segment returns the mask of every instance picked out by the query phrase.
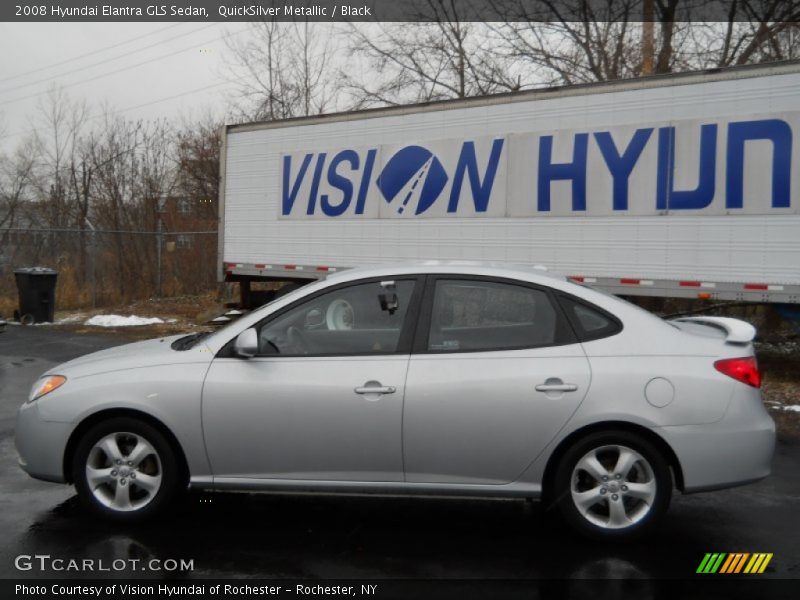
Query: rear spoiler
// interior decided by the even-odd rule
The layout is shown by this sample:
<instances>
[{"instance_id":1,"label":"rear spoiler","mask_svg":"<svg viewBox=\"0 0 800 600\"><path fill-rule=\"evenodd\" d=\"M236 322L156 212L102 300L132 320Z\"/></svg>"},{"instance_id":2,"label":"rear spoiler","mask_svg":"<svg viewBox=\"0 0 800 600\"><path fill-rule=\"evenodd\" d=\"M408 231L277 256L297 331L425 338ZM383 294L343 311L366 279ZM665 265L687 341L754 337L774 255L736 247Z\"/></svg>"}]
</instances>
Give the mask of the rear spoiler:
<instances>
[{"instance_id":1,"label":"rear spoiler","mask_svg":"<svg viewBox=\"0 0 800 600\"><path fill-rule=\"evenodd\" d=\"M703 316L694 316L675 319L673 320L677 322L684 322L697 323L711 326L724 331L726 334L726 342L731 343L749 343L755 338L756 330L750 323L737 319L725 317Z\"/></svg>"}]
</instances>

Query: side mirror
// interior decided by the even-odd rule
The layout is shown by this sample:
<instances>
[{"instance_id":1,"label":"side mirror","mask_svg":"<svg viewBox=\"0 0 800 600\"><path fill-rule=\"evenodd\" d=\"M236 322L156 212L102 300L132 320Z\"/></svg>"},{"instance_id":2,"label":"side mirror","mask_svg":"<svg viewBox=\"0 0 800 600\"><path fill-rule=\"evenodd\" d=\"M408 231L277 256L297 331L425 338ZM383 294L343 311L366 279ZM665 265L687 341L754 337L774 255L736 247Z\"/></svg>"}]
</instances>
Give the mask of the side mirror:
<instances>
[{"instance_id":1,"label":"side mirror","mask_svg":"<svg viewBox=\"0 0 800 600\"><path fill-rule=\"evenodd\" d=\"M250 358L258 354L259 345L257 333L254 328L249 328L239 334L236 339L234 345L234 354L239 357L244 358Z\"/></svg>"}]
</instances>

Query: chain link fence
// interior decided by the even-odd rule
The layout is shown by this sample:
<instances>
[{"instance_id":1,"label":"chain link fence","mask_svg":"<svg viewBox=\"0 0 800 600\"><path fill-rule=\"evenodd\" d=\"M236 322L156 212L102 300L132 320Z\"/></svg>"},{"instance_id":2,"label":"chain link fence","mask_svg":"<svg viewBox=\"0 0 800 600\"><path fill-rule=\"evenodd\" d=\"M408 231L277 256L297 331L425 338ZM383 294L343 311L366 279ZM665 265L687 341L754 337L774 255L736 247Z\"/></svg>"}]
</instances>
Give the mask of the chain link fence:
<instances>
[{"instance_id":1,"label":"chain link fence","mask_svg":"<svg viewBox=\"0 0 800 600\"><path fill-rule=\"evenodd\" d=\"M14 274L16 268L34 266L50 267L58 271L56 310L108 306L146 298L203 293L216 287L217 231L195 231L163 232L118 230L1 228L0 233L0 314L11 315L17 304L17 292Z\"/></svg>"}]
</instances>

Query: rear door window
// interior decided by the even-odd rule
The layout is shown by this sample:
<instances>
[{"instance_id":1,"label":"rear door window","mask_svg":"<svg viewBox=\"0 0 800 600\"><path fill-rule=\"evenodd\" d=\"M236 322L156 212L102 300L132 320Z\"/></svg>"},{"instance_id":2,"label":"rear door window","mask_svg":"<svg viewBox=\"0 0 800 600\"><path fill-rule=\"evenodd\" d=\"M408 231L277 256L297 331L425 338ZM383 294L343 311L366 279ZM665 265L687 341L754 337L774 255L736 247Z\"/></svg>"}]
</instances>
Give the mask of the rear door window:
<instances>
[{"instance_id":1,"label":"rear door window","mask_svg":"<svg viewBox=\"0 0 800 600\"><path fill-rule=\"evenodd\" d=\"M487 351L516 349L554 345L563 342L563 332L557 311L546 292L532 287L491 281L477 280L437 279L435 283L427 345L427 352Z\"/></svg>"}]
</instances>

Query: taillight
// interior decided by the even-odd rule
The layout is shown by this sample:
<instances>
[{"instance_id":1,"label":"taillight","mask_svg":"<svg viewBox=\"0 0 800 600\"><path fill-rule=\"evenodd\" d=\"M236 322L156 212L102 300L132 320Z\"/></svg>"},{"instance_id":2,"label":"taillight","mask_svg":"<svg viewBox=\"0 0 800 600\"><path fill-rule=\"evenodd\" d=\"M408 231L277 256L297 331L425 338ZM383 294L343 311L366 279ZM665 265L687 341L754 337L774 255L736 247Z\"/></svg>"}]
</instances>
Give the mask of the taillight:
<instances>
[{"instance_id":1,"label":"taillight","mask_svg":"<svg viewBox=\"0 0 800 600\"><path fill-rule=\"evenodd\" d=\"M714 366L718 371L752 387L759 388L761 384L761 375L755 357L747 357L726 359L715 361Z\"/></svg>"}]
</instances>

